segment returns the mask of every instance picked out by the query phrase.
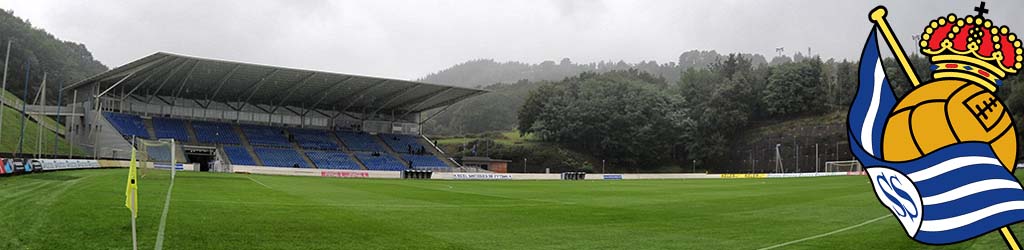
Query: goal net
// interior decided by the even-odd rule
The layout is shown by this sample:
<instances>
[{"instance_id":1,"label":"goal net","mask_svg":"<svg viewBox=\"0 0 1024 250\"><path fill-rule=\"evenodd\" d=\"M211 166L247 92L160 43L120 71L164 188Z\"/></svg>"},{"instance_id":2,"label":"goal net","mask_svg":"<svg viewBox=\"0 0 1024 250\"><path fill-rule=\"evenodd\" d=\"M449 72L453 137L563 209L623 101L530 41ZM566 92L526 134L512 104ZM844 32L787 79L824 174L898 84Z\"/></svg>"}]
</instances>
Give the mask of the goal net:
<instances>
[{"instance_id":1,"label":"goal net","mask_svg":"<svg viewBox=\"0 0 1024 250\"><path fill-rule=\"evenodd\" d=\"M845 161L831 161L825 162L825 172L859 172L863 170L861 165L859 161L855 160L847 160Z\"/></svg>"},{"instance_id":2,"label":"goal net","mask_svg":"<svg viewBox=\"0 0 1024 250\"><path fill-rule=\"evenodd\" d=\"M172 178L177 170L182 170L183 165L180 157L178 157L179 151L176 144L173 140L165 139L158 140L136 139L136 147L138 151L137 157L139 161L152 162L155 169L171 170Z\"/></svg>"}]
</instances>

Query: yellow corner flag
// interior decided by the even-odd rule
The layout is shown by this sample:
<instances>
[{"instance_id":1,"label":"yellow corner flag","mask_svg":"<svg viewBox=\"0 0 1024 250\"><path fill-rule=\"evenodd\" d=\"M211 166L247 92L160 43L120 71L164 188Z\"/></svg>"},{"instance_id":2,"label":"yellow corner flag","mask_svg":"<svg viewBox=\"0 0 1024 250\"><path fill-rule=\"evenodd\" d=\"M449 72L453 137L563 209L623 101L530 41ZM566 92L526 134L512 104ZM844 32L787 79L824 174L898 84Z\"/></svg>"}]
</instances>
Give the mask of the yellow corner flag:
<instances>
[{"instance_id":1,"label":"yellow corner flag","mask_svg":"<svg viewBox=\"0 0 1024 250\"><path fill-rule=\"evenodd\" d=\"M134 147L132 151L131 160L129 166L129 172L127 180L126 195L125 205L131 210L133 218L137 217L137 173L136 152Z\"/></svg>"}]
</instances>

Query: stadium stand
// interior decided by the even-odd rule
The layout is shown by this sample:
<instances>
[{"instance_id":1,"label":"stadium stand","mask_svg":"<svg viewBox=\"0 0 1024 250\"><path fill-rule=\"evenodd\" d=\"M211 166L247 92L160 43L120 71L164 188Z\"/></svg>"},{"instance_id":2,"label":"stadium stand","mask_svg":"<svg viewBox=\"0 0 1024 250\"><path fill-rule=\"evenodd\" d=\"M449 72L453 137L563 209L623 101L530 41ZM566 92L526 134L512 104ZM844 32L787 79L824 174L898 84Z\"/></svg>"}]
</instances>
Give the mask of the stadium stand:
<instances>
[{"instance_id":1,"label":"stadium stand","mask_svg":"<svg viewBox=\"0 0 1024 250\"><path fill-rule=\"evenodd\" d=\"M376 153L371 153L359 152L355 154L359 160L362 161L368 170L380 170L399 171L407 169L407 168L403 163L391 156L386 154Z\"/></svg>"},{"instance_id":2,"label":"stadium stand","mask_svg":"<svg viewBox=\"0 0 1024 250\"><path fill-rule=\"evenodd\" d=\"M381 139L392 149L397 152L413 154L423 146L418 142L418 138L414 136L409 135L393 134L380 134Z\"/></svg>"},{"instance_id":3,"label":"stadium stand","mask_svg":"<svg viewBox=\"0 0 1024 250\"><path fill-rule=\"evenodd\" d=\"M355 160L348 154L341 152L310 151L305 153L319 169L339 169L360 170L361 168Z\"/></svg>"},{"instance_id":4,"label":"stadium stand","mask_svg":"<svg viewBox=\"0 0 1024 250\"><path fill-rule=\"evenodd\" d=\"M241 144L241 141L230 124L225 123L198 121L193 121L192 126L196 134L198 141L202 143L210 143L233 144Z\"/></svg>"},{"instance_id":5,"label":"stadium stand","mask_svg":"<svg viewBox=\"0 0 1024 250\"><path fill-rule=\"evenodd\" d=\"M424 155L402 154L401 153L401 157L408 162L409 162L412 168L423 169L437 169L448 168L447 164L435 156L430 154Z\"/></svg>"},{"instance_id":6,"label":"stadium stand","mask_svg":"<svg viewBox=\"0 0 1024 250\"><path fill-rule=\"evenodd\" d=\"M302 168L310 168L310 167L298 152L292 149L272 148L254 148L254 150L257 155L263 162L265 166L286 167L293 167L295 164Z\"/></svg>"},{"instance_id":7,"label":"stadium stand","mask_svg":"<svg viewBox=\"0 0 1024 250\"><path fill-rule=\"evenodd\" d=\"M124 137L128 138L133 136L143 138L150 138L149 134L145 127L144 123L140 117L135 115L129 114L105 112L103 114L107 119Z\"/></svg>"},{"instance_id":8,"label":"stadium stand","mask_svg":"<svg viewBox=\"0 0 1024 250\"><path fill-rule=\"evenodd\" d=\"M224 146L224 151L227 156L232 164L243 165L257 165L256 163L250 155L246 148L239 146Z\"/></svg>"},{"instance_id":9,"label":"stadium stand","mask_svg":"<svg viewBox=\"0 0 1024 250\"><path fill-rule=\"evenodd\" d=\"M346 145L349 149L353 151L376 152L381 152L385 150L370 134L362 132L337 132L338 136Z\"/></svg>"},{"instance_id":10,"label":"stadium stand","mask_svg":"<svg viewBox=\"0 0 1024 250\"><path fill-rule=\"evenodd\" d=\"M308 149L333 150L341 149L335 141L333 136L329 131L310 129L293 129L295 128L289 130L295 140L301 148Z\"/></svg>"},{"instance_id":11,"label":"stadium stand","mask_svg":"<svg viewBox=\"0 0 1024 250\"><path fill-rule=\"evenodd\" d=\"M158 139L172 138L180 142L186 142L190 141L190 137L187 131L186 124L183 120L159 117L152 118L153 128Z\"/></svg>"},{"instance_id":12,"label":"stadium stand","mask_svg":"<svg viewBox=\"0 0 1024 250\"><path fill-rule=\"evenodd\" d=\"M291 147L287 137L283 134L283 130L280 128L256 125L239 125L251 145L256 146L285 147Z\"/></svg>"}]
</instances>

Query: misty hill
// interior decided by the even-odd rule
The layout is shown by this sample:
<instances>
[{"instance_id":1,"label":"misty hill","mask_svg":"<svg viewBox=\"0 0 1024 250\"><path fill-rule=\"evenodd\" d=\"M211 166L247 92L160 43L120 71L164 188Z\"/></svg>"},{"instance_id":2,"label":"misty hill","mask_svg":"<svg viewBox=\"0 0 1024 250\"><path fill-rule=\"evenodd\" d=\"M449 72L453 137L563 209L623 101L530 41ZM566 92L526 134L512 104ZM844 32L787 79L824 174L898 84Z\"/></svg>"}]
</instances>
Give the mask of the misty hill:
<instances>
[{"instance_id":1,"label":"misty hill","mask_svg":"<svg viewBox=\"0 0 1024 250\"><path fill-rule=\"evenodd\" d=\"M57 87L60 83L67 85L107 70L108 68L93 58L91 52L82 44L69 41L63 41L42 29L33 27L29 22L14 15L13 11L3 9L0 13L0 61L6 52L7 41L12 41L7 80L7 90L20 97L24 94L25 68L26 63L30 64L30 80L29 102L37 93L45 71L46 72L48 85L47 91L48 101L52 104L56 103Z\"/></svg>"},{"instance_id":2,"label":"misty hill","mask_svg":"<svg viewBox=\"0 0 1024 250\"><path fill-rule=\"evenodd\" d=\"M492 59L482 59L467 61L428 75L418 80L429 83L446 84L464 87L476 87L480 88L497 83L514 83L521 80L536 81L557 81L586 72L602 73L617 70L637 69L653 75L663 77L669 82L674 82L678 80L681 72L690 68L702 69L715 62L722 60L725 56L715 51L692 50L681 54L677 62L661 63L654 61L643 61L635 63L601 61L594 63L576 63L567 58L562 59L558 62L552 61L546 61L536 64L520 62L498 62ZM750 60L755 67L769 63L764 56L757 54L738 54L744 58ZM790 62L794 60L799 60L803 57L798 53L795 58L781 57L773 59L772 63Z\"/></svg>"},{"instance_id":3,"label":"misty hill","mask_svg":"<svg viewBox=\"0 0 1024 250\"><path fill-rule=\"evenodd\" d=\"M470 98L454 105L443 113L436 116L424 125L424 132L433 135L475 134L479 133L512 130L517 120L516 112L525 100L530 91L537 87L538 83L559 81L586 72L602 73L611 71L636 69L664 79L667 83L674 83L679 80L681 73L689 69L705 69L710 65L728 57L715 51L692 50L679 54L679 62L660 63L653 61L642 61L638 63L628 63L621 61L613 63L604 61L584 64L575 63L566 57L558 62L546 61L536 64L517 62L500 62L490 59L484 59L468 61L431 74L418 80L426 82L487 89L493 92ZM775 57L770 64L764 56L757 54L736 54L740 57L750 61L754 67L802 60L806 58L798 53L792 59L788 57ZM428 112L425 117L429 116L437 110Z\"/></svg>"}]
</instances>

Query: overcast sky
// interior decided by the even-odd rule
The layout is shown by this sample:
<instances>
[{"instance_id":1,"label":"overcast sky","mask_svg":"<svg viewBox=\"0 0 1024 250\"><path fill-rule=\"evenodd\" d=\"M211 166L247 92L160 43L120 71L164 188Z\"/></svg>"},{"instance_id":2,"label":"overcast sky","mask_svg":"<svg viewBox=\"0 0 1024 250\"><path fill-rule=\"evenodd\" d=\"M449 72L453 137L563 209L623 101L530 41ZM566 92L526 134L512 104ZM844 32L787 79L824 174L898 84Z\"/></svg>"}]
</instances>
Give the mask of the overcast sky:
<instances>
[{"instance_id":1,"label":"overcast sky","mask_svg":"<svg viewBox=\"0 0 1024 250\"><path fill-rule=\"evenodd\" d=\"M776 47L784 47L787 54L809 50L824 57L853 58L859 54L871 25L867 18L868 12L879 3L871 1L633 1L562 0L542 1L484 1L480 0L446 1L411 0L407 1L301 1L239 0L235 1L179 0L72 1L60 0L0 0L0 8L8 9L60 38L85 44L100 62L114 67L159 51L222 59L403 79L415 79L467 60L485 58L533 63L569 57L575 62L656 60L663 63L677 60L678 54L693 49L757 53L774 56ZM903 43L910 45L912 35L920 33L930 20L951 13L972 14L976 1L884 1L890 11L889 19ZM987 1L991 11L987 17L1019 34L1024 34L1024 0Z\"/></svg>"}]
</instances>

